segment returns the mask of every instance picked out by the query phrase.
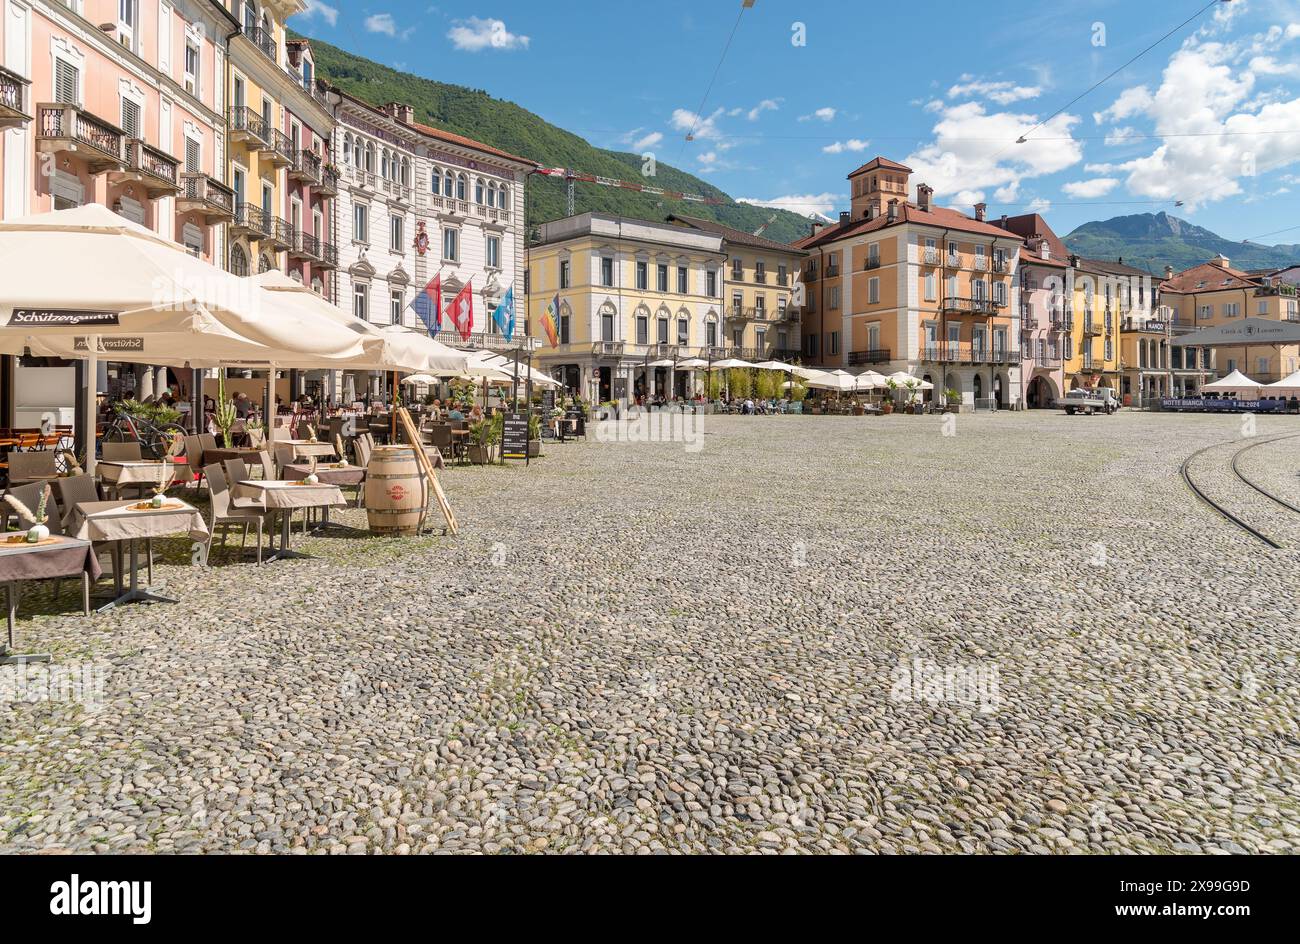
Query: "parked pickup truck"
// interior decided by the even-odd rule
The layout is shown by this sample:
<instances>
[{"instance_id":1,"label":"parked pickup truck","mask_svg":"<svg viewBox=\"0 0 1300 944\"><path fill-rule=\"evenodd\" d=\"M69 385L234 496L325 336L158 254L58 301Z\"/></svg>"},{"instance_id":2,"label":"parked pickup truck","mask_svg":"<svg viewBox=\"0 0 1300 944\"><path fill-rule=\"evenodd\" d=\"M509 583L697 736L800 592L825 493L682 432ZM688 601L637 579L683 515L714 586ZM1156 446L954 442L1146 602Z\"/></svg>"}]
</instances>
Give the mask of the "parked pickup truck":
<instances>
[{"instance_id":1,"label":"parked pickup truck","mask_svg":"<svg viewBox=\"0 0 1300 944\"><path fill-rule=\"evenodd\" d=\"M1098 388L1094 390L1075 389L1055 401L1056 406L1063 409L1067 414L1104 412L1109 415L1115 413L1121 405L1112 388Z\"/></svg>"}]
</instances>

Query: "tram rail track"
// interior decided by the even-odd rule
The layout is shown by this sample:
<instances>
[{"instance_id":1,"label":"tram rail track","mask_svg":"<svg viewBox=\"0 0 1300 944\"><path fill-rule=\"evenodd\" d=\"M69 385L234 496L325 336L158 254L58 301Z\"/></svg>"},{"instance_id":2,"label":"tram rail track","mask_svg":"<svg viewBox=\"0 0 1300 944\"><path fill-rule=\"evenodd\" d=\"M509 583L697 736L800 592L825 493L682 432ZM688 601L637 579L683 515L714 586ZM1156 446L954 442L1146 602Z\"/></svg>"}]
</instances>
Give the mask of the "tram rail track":
<instances>
[{"instance_id":1,"label":"tram rail track","mask_svg":"<svg viewBox=\"0 0 1300 944\"><path fill-rule=\"evenodd\" d=\"M1196 498L1228 521L1258 540L1275 549L1282 549L1284 545L1244 519L1220 502L1210 496L1192 476L1192 464L1194 460L1209 450L1231 445L1235 439L1202 447L1189 455L1183 461L1180 471L1185 483ZM1300 507L1274 494L1249 477L1241 470L1240 461L1244 454L1258 447L1286 440L1300 438L1300 432L1251 442L1234 451L1231 460L1231 469L1236 478L1260 495L1281 507L1300 515Z\"/></svg>"}]
</instances>

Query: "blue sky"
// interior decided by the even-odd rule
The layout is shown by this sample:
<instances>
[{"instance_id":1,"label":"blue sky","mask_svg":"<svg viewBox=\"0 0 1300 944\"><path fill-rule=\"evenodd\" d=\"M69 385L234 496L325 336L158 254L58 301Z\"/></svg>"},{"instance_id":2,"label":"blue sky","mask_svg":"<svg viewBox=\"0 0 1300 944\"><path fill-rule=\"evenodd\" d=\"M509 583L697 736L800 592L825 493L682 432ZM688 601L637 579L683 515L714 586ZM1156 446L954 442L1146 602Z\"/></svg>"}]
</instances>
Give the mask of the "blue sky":
<instances>
[{"instance_id":1,"label":"blue sky","mask_svg":"<svg viewBox=\"0 0 1300 944\"><path fill-rule=\"evenodd\" d=\"M847 173L877 153L904 162L936 190L937 202L963 209L984 199L992 216L1039 210L1061 236L1086 220L1165 210L1234 239L1300 243L1300 0L1236 0L1218 3L1073 105L1072 100L1206 5L1206 0L1097 0L1065 4L987 4L933 0L927 4L863 4L858 0L760 0L741 13L740 0L569 1L564 4L403 0L308 0L309 12L290 21L295 28L370 58L433 79L475 87L516 102L601 147L638 151L693 172L738 198L833 215L848 204Z\"/></svg>"}]
</instances>

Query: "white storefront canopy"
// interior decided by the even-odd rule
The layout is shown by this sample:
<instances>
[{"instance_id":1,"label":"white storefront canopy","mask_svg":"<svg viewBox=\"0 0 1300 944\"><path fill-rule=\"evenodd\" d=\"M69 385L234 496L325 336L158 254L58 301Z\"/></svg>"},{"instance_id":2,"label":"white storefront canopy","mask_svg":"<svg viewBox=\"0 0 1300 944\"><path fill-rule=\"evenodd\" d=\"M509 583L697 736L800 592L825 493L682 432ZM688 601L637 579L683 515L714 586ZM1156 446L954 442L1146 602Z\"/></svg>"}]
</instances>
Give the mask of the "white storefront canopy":
<instances>
[{"instance_id":1,"label":"white storefront canopy","mask_svg":"<svg viewBox=\"0 0 1300 944\"><path fill-rule=\"evenodd\" d=\"M1173 346L1235 346L1284 344L1300 342L1300 322L1291 322L1259 317L1249 317L1240 320L1205 328L1172 339Z\"/></svg>"}]
</instances>

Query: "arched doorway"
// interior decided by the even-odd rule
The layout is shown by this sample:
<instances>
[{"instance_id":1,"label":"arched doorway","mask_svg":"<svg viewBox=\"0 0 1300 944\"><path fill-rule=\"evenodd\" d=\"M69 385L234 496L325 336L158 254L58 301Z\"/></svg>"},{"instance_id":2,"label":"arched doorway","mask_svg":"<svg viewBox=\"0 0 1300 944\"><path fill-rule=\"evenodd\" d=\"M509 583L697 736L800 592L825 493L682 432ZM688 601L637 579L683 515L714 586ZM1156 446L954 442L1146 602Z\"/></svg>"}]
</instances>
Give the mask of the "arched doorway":
<instances>
[{"instance_id":1,"label":"arched doorway","mask_svg":"<svg viewBox=\"0 0 1300 944\"><path fill-rule=\"evenodd\" d=\"M940 398L933 395L938 392L937 390L924 390L922 393L922 398L923 402L930 402L933 398L936 402L940 402ZM929 373L923 375L922 380L933 385L933 378Z\"/></svg>"},{"instance_id":2,"label":"arched doorway","mask_svg":"<svg viewBox=\"0 0 1300 944\"><path fill-rule=\"evenodd\" d=\"M992 381L992 393L996 409L1000 410L1004 408L1004 394L1003 379L1001 375L995 375Z\"/></svg>"},{"instance_id":3,"label":"arched doorway","mask_svg":"<svg viewBox=\"0 0 1300 944\"><path fill-rule=\"evenodd\" d=\"M976 408L978 408L979 402L983 397L983 386L982 377L977 373L973 378L973 394Z\"/></svg>"},{"instance_id":4,"label":"arched doorway","mask_svg":"<svg viewBox=\"0 0 1300 944\"><path fill-rule=\"evenodd\" d=\"M1027 394L1027 403L1030 409L1044 409L1051 408L1054 400L1053 387L1047 379L1040 375L1032 378Z\"/></svg>"}]
</instances>

